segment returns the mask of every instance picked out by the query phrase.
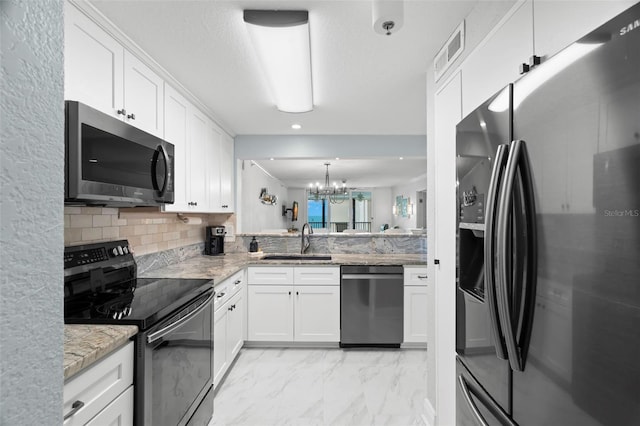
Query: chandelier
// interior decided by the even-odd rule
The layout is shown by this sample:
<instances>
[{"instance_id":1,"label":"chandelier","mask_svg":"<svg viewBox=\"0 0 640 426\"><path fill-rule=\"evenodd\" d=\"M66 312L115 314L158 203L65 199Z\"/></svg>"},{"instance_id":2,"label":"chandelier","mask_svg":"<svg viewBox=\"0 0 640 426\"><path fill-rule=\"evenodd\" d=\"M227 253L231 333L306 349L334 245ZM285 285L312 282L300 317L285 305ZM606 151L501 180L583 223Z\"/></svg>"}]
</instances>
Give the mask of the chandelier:
<instances>
[{"instance_id":1,"label":"chandelier","mask_svg":"<svg viewBox=\"0 0 640 426\"><path fill-rule=\"evenodd\" d=\"M333 185L330 185L329 170L330 163L324 163L326 169L324 185L321 186L319 182L309 184L309 191L310 199L316 200L326 199L332 204L342 204L348 197L348 189L346 186L346 180L342 179L342 186L338 186L337 182L333 182Z\"/></svg>"}]
</instances>

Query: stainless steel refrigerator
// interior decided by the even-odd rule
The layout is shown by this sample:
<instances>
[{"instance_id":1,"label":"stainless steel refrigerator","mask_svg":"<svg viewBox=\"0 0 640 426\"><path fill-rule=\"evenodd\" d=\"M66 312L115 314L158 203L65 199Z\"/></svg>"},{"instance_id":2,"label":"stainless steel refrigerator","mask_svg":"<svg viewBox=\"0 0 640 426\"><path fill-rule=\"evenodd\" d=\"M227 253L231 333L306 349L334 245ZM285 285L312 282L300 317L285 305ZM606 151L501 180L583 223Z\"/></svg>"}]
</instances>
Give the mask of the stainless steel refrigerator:
<instances>
[{"instance_id":1,"label":"stainless steel refrigerator","mask_svg":"<svg viewBox=\"0 0 640 426\"><path fill-rule=\"evenodd\" d=\"M631 8L547 60L491 98L457 124L458 214L458 278L456 318L457 380L457 425L640 425L640 3Z\"/></svg>"}]
</instances>

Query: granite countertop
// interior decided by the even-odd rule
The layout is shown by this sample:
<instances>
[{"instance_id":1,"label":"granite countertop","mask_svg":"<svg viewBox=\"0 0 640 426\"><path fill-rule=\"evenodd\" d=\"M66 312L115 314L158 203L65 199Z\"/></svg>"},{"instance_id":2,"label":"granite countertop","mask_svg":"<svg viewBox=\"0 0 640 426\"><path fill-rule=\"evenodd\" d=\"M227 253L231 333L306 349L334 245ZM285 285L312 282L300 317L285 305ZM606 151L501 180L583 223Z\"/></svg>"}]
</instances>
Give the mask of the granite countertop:
<instances>
[{"instance_id":1,"label":"granite countertop","mask_svg":"<svg viewBox=\"0 0 640 426\"><path fill-rule=\"evenodd\" d=\"M66 324L64 328L64 379L66 380L125 344L128 340L138 332L138 327L131 325L87 325L81 324L75 325L70 325Z\"/></svg>"},{"instance_id":2,"label":"granite countertop","mask_svg":"<svg viewBox=\"0 0 640 426\"><path fill-rule=\"evenodd\" d=\"M263 260L260 255L251 255L247 253L230 253L223 256L214 256L198 255L185 260L179 263L152 270L139 276L148 278L197 278L212 279L217 284L246 266L313 265L426 265L426 254L331 254L332 260ZM276 255L280 253L265 253L261 255Z\"/></svg>"}]
</instances>

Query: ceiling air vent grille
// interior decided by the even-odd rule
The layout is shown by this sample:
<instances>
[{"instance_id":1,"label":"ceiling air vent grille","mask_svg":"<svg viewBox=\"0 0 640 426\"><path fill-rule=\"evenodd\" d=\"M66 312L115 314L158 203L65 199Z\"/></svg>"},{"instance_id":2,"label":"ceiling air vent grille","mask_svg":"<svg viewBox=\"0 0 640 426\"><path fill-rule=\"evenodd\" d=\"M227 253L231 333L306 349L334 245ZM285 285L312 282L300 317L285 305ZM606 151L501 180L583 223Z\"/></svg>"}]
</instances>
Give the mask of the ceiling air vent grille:
<instances>
[{"instance_id":1,"label":"ceiling air vent grille","mask_svg":"<svg viewBox=\"0 0 640 426\"><path fill-rule=\"evenodd\" d=\"M434 61L435 80L438 81L440 78L461 53L464 49L464 20L450 37L438 53Z\"/></svg>"}]
</instances>

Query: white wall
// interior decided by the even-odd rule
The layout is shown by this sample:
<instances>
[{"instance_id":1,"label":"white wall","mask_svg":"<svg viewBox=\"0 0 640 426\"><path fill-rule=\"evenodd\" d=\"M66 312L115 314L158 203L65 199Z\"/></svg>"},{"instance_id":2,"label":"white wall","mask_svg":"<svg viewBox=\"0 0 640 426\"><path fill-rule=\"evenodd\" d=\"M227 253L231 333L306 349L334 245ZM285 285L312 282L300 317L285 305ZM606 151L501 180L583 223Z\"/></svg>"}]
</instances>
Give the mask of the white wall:
<instances>
[{"instance_id":1,"label":"white wall","mask_svg":"<svg viewBox=\"0 0 640 426\"><path fill-rule=\"evenodd\" d=\"M388 187L384 187L380 188L375 188L371 189L372 193L372 221L371 232L379 232L382 225L387 223L391 228L393 223L392 206L392 190Z\"/></svg>"},{"instance_id":2,"label":"white wall","mask_svg":"<svg viewBox=\"0 0 640 426\"><path fill-rule=\"evenodd\" d=\"M259 232L266 229L287 229L290 223L282 215L282 204L284 203L287 207L291 207L291 202L288 198L288 193L287 189L282 182L269 176L258 166L249 161L241 161L238 175L241 180L240 205L242 209L242 213L239 219L238 232L243 233ZM261 202L259 198L261 188L267 188L269 194L275 194L278 198L277 205L266 205Z\"/></svg>"},{"instance_id":3,"label":"white wall","mask_svg":"<svg viewBox=\"0 0 640 426\"><path fill-rule=\"evenodd\" d=\"M427 186L427 175L425 174L416 178L405 184L392 187L392 206L395 202L397 196L401 196L404 198L409 198L409 202L415 205L417 202L416 192L426 190ZM408 217L403 217L399 215L393 216L393 226L397 226L403 229L407 229L416 228L417 219L415 214L417 206L414 206L414 213Z\"/></svg>"},{"instance_id":4,"label":"white wall","mask_svg":"<svg viewBox=\"0 0 640 426\"><path fill-rule=\"evenodd\" d=\"M4 0L0 2L1 58L0 92L1 114L1 155L0 298L0 425L39 425L62 424L63 354L63 232L64 154L63 39L63 5L61 1L47 0Z\"/></svg>"}]
</instances>

